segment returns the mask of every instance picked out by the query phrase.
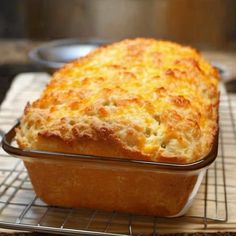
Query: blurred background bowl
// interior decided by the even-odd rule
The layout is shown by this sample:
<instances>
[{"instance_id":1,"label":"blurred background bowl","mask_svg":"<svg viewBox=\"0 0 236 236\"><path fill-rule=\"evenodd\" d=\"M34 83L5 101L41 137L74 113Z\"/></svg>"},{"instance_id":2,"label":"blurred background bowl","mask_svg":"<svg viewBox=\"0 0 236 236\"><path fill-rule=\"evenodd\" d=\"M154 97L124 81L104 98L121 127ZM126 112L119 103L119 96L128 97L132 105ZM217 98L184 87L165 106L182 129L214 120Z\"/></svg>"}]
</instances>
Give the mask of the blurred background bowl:
<instances>
[{"instance_id":1,"label":"blurred background bowl","mask_svg":"<svg viewBox=\"0 0 236 236\"><path fill-rule=\"evenodd\" d=\"M42 69L48 71L46 72L52 73L61 68L64 64L76 59L82 57L86 55L97 47L106 43L103 41L87 41L85 42L78 39L66 39L62 40L57 40L46 43L34 49L29 52L29 57L31 61Z\"/></svg>"}]
</instances>

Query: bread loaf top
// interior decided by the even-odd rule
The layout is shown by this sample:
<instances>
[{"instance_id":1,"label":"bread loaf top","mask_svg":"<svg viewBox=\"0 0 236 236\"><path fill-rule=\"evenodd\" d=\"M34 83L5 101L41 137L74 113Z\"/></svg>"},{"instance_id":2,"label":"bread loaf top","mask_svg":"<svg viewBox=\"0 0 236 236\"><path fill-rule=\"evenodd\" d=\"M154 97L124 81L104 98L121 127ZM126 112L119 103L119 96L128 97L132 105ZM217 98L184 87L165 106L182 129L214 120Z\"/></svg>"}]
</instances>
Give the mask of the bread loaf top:
<instances>
[{"instance_id":1,"label":"bread loaf top","mask_svg":"<svg viewBox=\"0 0 236 236\"><path fill-rule=\"evenodd\" d=\"M17 129L17 142L21 148L108 156L112 156L163 162L188 163L201 159L210 151L215 138L218 127L218 106L219 102L218 87L218 72L194 49L169 42L150 39L136 38L138 39L129 39L96 49L87 56L70 63L55 73L39 99L33 103L26 106L20 125Z\"/></svg>"}]
</instances>

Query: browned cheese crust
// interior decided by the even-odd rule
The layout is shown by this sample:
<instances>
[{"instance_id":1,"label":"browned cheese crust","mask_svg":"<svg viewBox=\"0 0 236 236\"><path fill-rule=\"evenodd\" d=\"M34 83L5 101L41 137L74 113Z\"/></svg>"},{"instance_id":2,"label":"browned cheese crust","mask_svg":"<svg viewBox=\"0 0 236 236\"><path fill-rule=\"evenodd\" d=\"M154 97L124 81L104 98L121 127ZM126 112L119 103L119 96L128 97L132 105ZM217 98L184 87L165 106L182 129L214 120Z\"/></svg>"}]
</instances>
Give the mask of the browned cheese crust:
<instances>
[{"instance_id":1,"label":"browned cheese crust","mask_svg":"<svg viewBox=\"0 0 236 236\"><path fill-rule=\"evenodd\" d=\"M196 50L170 42L139 38L131 40L126 40L96 49L87 56L70 63L55 73L39 99L26 107L20 126L17 130L17 142L21 148L28 149L111 156L145 160L184 163L189 163L203 158L210 150L218 128L217 118L219 98L218 93L218 73Z\"/></svg>"}]
</instances>

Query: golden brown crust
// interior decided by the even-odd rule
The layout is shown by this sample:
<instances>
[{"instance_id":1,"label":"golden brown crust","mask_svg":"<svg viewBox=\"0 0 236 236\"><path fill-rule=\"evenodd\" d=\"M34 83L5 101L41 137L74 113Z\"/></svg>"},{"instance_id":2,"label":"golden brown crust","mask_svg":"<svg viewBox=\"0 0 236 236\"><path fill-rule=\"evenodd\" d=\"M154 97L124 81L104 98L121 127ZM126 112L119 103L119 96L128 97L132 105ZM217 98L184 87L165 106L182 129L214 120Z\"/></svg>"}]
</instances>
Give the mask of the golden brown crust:
<instances>
[{"instance_id":1,"label":"golden brown crust","mask_svg":"<svg viewBox=\"0 0 236 236\"><path fill-rule=\"evenodd\" d=\"M37 159L32 161L26 159L25 164L37 195L39 197L49 205L80 208L88 208L122 212L129 212L143 214L162 216L174 216L180 214L187 204L191 201L192 193L196 191L199 173L181 174L155 171L143 168L130 168L117 164L114 166L111 164L92 162L67 161L59 160L52 162Z\"/></svg>"},{"instance_id":2,"label":"golden brown crust","mask_svg":"<svg viewBox=\"0 0 236 236\"><path fill-rule=\"evenodd\" d=\"M218 75L215 69L202 58L197 51L189 47L184 47L174 43L139 38L132 40L127 40L108 46L99 48L85 57L68 64L55 74L40 98L32 104L27 106L21 121L20 127L17 131L17 141L21 148L26 148L53 151L121 157L168 162L189 163L204 157L210 150L218 128L217 121L217 111L219 99L218 92Z\"/></svg>"}]
</instances>

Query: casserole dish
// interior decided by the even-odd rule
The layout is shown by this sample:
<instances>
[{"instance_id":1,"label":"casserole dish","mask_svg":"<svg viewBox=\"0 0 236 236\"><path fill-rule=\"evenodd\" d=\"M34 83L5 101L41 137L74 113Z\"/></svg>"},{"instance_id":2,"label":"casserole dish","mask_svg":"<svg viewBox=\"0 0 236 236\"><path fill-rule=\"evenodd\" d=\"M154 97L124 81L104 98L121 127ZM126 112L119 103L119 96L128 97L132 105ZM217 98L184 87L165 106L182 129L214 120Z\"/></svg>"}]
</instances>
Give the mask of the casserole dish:
<instances>
[{"instance_id":1,"label":"casserole dish","mask_svg":"<svg viewBox=\"0 0 236 236\"><path fill-rule=\"evenodd\" d=\"M20 124L16 124L4 137L2 141L3 148L6 152L23 160L26 167L34 189L38 197L39 197L48 204L53 205L67 207L85 207L106 210L113 210L118 211L169 217L176 217L185 214L192 202L198 190L206 170L215 159L217 155L218 145L218 130L211 149L209 153L204 157L196 162L187 164L167 163L118 158L109 158L98 156L84 155L52 152L29 150L23 150L13 145L15 134L15 128Z\"/></svg>"},{"instance_id":2,"label":"casserole dish","mask_svg":"<svg viewBox=\"0 0 236 236\"><path fill-rule=\"evenodd\" d=\"M173 43L152 39L139 38L128 39L96 49L87 56L67 64L54 74L39 99L26 106L19 125L6 136L4 147L6 151L23 159L37 196L50 205L69 207L79 207L162 216L178 216L183 214L191 204L207 168L217 155L218 109L219 102L218 89L218 72L208 63L201 56L196 50ZM20 149L9 146L14 137Z\"/></svg>"}]
</instances>

